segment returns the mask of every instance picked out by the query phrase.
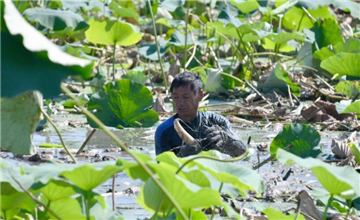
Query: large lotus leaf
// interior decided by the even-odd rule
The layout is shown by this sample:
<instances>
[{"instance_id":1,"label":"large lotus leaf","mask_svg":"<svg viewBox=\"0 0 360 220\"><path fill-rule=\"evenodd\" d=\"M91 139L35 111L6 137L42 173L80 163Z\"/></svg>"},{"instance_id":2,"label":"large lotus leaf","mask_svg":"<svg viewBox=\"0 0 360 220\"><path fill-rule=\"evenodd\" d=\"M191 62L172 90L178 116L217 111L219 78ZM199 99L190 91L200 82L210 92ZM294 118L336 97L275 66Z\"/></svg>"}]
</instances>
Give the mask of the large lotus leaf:
<instances>
[{"instance_id":1,"label":"large lotus leaf","mask_svg":"<svg viewBox=\"0 0 360 220\"><path fill-rule=\"evenodd\" d=\"M111 81L104 86L104 91L100 91L92 96L88 104L88 109L92 111L96 109L95 116L97 116L105 125L113 127L151 127L158 119L158 115L154 110L150 109L153 104L153 100L151 92L144 86L127 79L122 79L112 83ZM88 118L89 123L93 128L98 126Z\"/></svg>"},{"instance_id":2,"label":"large lotus leaf","mask_svg":"<svg viewBox=\"0 0 360 220\"><path fill-rule=\"evenodd\" d=\"M285 28L292 30L296 30L301 31L304 29L309 29L313 27L313 21L307 15L303 9L296 7L292 7L286 12L282 21ZM325 19L327 18L334 19L336 18L336 16L332 16L329 10L329 6L327 5L322 6L324 7L320 7L314 10L315 9L308 9L309 14L313 16L312 17L316 19L320 18Z\"/></svg>"},{"instance_id":3,"label":"large lotus leaf","mask_svg":"<svg viewBox=\"0 0 360 220\"><path fill-rule=\"evenodd\" d=\"M297 84L292 82L289 76L288 72L284 71L279 63L277 65L265 82L262 87L262 91L266 93L271 92L275 89L279 89L281 91L285 94L288 94L288 85L290 86L291 92L298 96L299 94L300 88Z\"/></svg>"},{"instance_id":4,"label":"large lotus leaf","mask_svg":"<svg viewBox=\"0 0 360 220\"><path fill-rule=\"evenodd\" d=\"M336 53L344 52L355 53L360 53L360 39L351 38L347 38L344 43L342 42L340 42L334 46L334 51L335 49Z\"/></svg>"},{"instance_id":5,"label":"large lotus leaf","mask_svg":"<svg viewBox=\"0 0 360 220\"><path fill-rule=\"evenodd\" d=\"M14 163L8 161L0 158L0 164L1 182L7 182L11 184L15 189L17 191L22 192L24 191L19 185L16 181L20 183L25 189L29 189L34 182L35 182L33 177L29 175L24 175L21 170L19 166L14 164ZM1 193L3 192L5 191L1 191Z\"/></svg>"},{"instance_id":6,"label":"large lotus leaf","mask_svg":"<svg viewBox=\"0 0 360 220\"><path fill-rule=\"evenodd\" d=\"M9 150L15 154L34 154L36 151L35 147L32 141L32 135L35 131L37 126L41 119L42 94L36 91L33 92L29 91L12 98L1 98L1 147Z\"/></svg>"},{"instance_id":7,"label":"large lotus leaf","mask_svg":"<svg viewBox=\"0 0 360 220\"><path fill-rule=\"evenodd\" d=\"M122 75L122 78L125 79L129 79L136 83L138 83L144 85L148 79L145 74L141 71L137 71L129 70L131 71L127 71L126 74Z\"/></svg>"},{"instance_id":8,"label":"large lotus leaf","mask_svg":"<svg viewBox=\"0 0 360 220\"><path fill-rule=\"evenodd\" d=\"M288 151L298 156L303 158L308 157L317 157L322 151L318 149L315 149L318 145L320 141L320 136L317 130L309 125L301 124L291 124L285 126L281 132L275 137L271 143L270 147L270 151L271 155L275 155L278 148L285 148L291 144L294 146Z\"/></svg>"},{"instance_id":9,"label":"large lotus leaf","mask_svg":"<svg viewBox=\"0 0 360 220\"><path fill-rule=\"evenodd\" d=\"M360 93L360 81L340 81L335 87L335 91L339 92L345 95L350 98L354 97L355 96L359 93Z\"/></svg>"},{"instance_id":10,"label":"large lotus leaf","mask_svg":"<svg viewBox=\"0 0 360 220\"><path fill-rule=\"evenodd\" d=\"M143 168L139 163L131 162L128 161L124 159L118 159L117 161L117 165L121 167L128 176L133 179L142 179L140 180L145 181L150 177L149 175ZM137 152L131 152L139 159L144 163L146 163L152 160L150 157L144 154Z\"/></svg>"},{"instance_id":11,"label":"large lotus leaf","mask_svg":"<svg viewBox=\"0 0 360 220\"><path fill-rule=\"evenodd\" d=\"M279 45L286 43L291 40L304 41L305 39L305 37L299 33L294 32L290 33L286 32L280 32L282 33L272 34L268 35L267 38L268 38L276 44Z\"/></svg>"},{"instance_id":12,"label":"large lotus leaf","mask_svg":"<svg viewBox=\"0 0 360 220\"><path fill-rule=\"evenodd\" d=\"M85 219L87 218L83 215L81 207L79 203L76 199L69 197L67 198L66 198L54 201L51 202L49 208L55 213L62 219L75 219L80 220ZM57 218L50 213L48 211L47 214L51 219L55 219Z\"/></svg>"},{"instance_id":13,"label":"large lotus leaf","mask_svg":"<svg viewBox=\"0 0 360 220\"><path fill-rule=\"evenodd\" d=\"M185 46L185 43L188 46L193 45L194 43L193 41L190 33L187 34L187 40L185 34L182 34L178 31L174 31L176 32L172 33L171 38L169 42L169 43L174 45L177 46Z\"/></svg>"},{"instance_id":14,"label":"large lotus leaf","mask_svg":"<svg viewBox=\"0 0 360 220\"><path fill-rule=\"evenodd\" d=\"M139 21L139 15L134 8L126 8L122 7L117 3L114 1L113 1L109 4L109 8L117 13L118 17L130 18L134 18L138 23Z\"/></svg>"},{"instance_id":15,"label":"large lotus leaf","mask_svg":"<svg viewBox=\"0 0 360 220\"><path fill-rule=\"evenodd\" d=\"M220 195L218 191L208 188L202 188L180 177L171 171L167 169L163 169L161 165L156 163L147 163L152 169L156 170L156 173L159 179L173 197L178 203L182 209L197 208L203 208L217 205L221 205ZM169 210L173 206L169 199L168 199L154 182L152 179L148 179L142 187L139 196L136 201L140 204L147 210L153 212L157 209L162 199L163 200L159 208L159 214L163 213Z\"/></svg>"},{"instance_id":16,"label":"large lotus leaf","mask_svg":"<svg viewBox=\"0 0 360 220\"><path fill-rule=\"evenodd\" d=\"M159 59L157 52L156 44L142 44L138 49L139 54L150 60L158 61ZM166 52L169 47L170 46L166 46L168 42L168 41L161 38L158 42L159 42L158 47L159 45L160 58L162 58Z\"/></svg>"},{"instance_id":17,"label":"large lotus leaf","mask_svg":"<svg viewBox=\"0 0 360 220\"><path fill-rule=\"evenodd\" d=\"M342 42L343 41L340 29L338 23L334 20L330 19L326 19L323 21L319 20L315 23L313 28L311 29L315 34L315 39L319 49L320 49L329 45L335 46L338 42Z\"/></svg>"},{"instance_id":18,"label":"large lotus leaf","mask_svg":"<svg viewBox=\"0 0 360 220\"><path fill-rule=\"evenodd\" d=\"M356 172L355 168L348 166L340 167L334 166L317 159L309 158L303 159L297 156L282 149L278 149L277 154L277 159L282 163L286 165L294 162L300 166L311 170L325 189L331 194L346 199L350 199L358 197L360 194L360 174Z\"/></svg>"},{"instance_id":19,"label":"large lotus leaf","mask_svg":"<svg viewBox=\"0 0 360 220\"><path fill-rule=\"evenodd\" d=\"M1 216L4 217L3 212L5 212L6 211L8 220L9 219L13 218L7 214L12 213L12 209L15 213L19 212L19 209L25 209L32 212L37 205L34 200L29 197L27 193L17 191L10 183L6 182L0 182L1 190L0 188L1 196Z\"/></svg>"},{"instance_id":20,"label":"large lotus leaf","mask_svg":"<svg viewBox=\"0 0 360 220\"><path fill-rule=\"evenodd\" d=\"M233 15L237 15L237 9L233 10L234 6L232 6L226 5L221 11L219 14L218 19L221 22L225 25L230 23L231 24L235 26L236 28L242 25L243 23L236 17Z\"/></svg>"},{"instance_id":21,"label":"large lotus leaf","mask_svg":"<svg viewBox=\"0 0 360 220\"><path fill-rule=\"evenodd\" d=\"M36 184L31 188L34 189L38 189L38 191L42 193L50 202L61 199L64 199L73 195L76 194L76 193L73 187L70 183L63 181L56 180L52 180L45 185L41 183Z\"/></svg>"},{"instance_id":22,"label":"large lotus leaf","mask_svg":"<svg viewBox=\"0 0 360 220\"><path fill-rule=\"evenodd\" d=\"M301 6L306 6L304 7L309 8L316 9L318 6L329 5L331 4L334 8L338 8L342 10L349 10L354 18L360 19L360 12L359 14L360 8L360 4L354 1L335 0L315 1L304 0L300 0L298 1Z\"/></svg>"},{"instance_id":23,"label":"large lotus leaf","mask_svg":"<svg viewBox=\"0 0 360 220\"><path fill-rule=\"evenodd\" d=\"M115 45L115 44L123 46L127 46L132 45L138 43L141 39L143 34L137 32L131 24L125 22L115 21L101 21L91 20L89 23L90 27L85 33L87 39L92 43L96 44L111 45Z\"/></svg>"},{"instance_id":24,"label":"large lotus leaf","mask_svg":"<svg viewBox=\"0 0 360 220\"><path fill-rule=\"evenodd\" d=\"M240 194L245 197L246 195L246 191L252 190L260 194L265 190L265 186L263 181L260 175L251 169L249 168L232 163L221 162L205 159L198 159L191 163L208 172L221 182L231 184L238 189Z\"/></svg>"},{"instance_id":25,"label":"large lotus leaf","mask_svg":"<svg viewBox=\"0 0 360 220\"><path fill-rule=\"evenodd\" d=\"M290 52L294 51L295 48L287 43L285 43L278 45L276 44L271 40L267 38L264 38L263 40L262 47L264 47L264 49L269 50L275 51L277 48L279 51L280 52Z\"/></svg>"},{"instance_id":26,"label":"large lotus leaf","mask_svg":"<svg viewBox=\"0 0 360 220\"><path fill-rule=\"evenodd\" d=\"M101 184L107 180L116 173L121 171L120 167L115 165L109 164L101 169L99 170L94 167L94 166L88 164L75 168L74 170L61 172L61 175L75 184L76 186L85 191L89 191L93 189Z\"/></svg>"},{"instance_id":27,"label":"large lotus leaf","mask_svg":"<svg viewBox=\"0 0 360 220\"><path fill-rule=\"evenodd\" d=\"M87 26L82 17L82 16L72 11L67 11L57 10L42 8L30 8L23 12L31 22L33 22L37 21L38 22L43 26L51 30L56 31L64 30L65 28L70 27L74 28L76 30L81 29Z\"/></svg>"},{"instance_id":28,"label":"large lotus leaf","mask_svg":"<svg viewBox=\"0 0 360 220\"><path fill-rule=\"evenodd\" d=\"M355 113L357 116L357 118L360 118L360 100L353 102L347 106L346 107L343 111L339 111L340 115L342 113Z\"/></svg>"},{"instance_id":29,"label":"large lotus leaf","mask_svg":"<svg viewBox=\"0 0 360 220\"><path fill-rule=\"evenodd\" d=\"M206 23L208 31L212 31L211 32L215 29L216 29L216 33L219 33L230 37L239 38L239 36L237 32L237 30L235 26L231 24L224 25L224 23L219 21L215 21L217 22L208 22ZM219 35L218 37L220 37ZM210 35L210 32L209 33Z\"/></svg>"},{"instance_id":30,"label":"large lotus leaf","mask_svg":"<svg viewBox=\"0 0 360 220\"><path fill-rule=\"evenodd\" d=\"M321 62L320 66L329 72L334 75L334 74L345 75L355 77L360 77L360 53L347 53L343 52L336 55L330 57Z\"/></svg>"},{"instance_id":31,"label":"large lotus leaf","mask_svg":"<svg viewBox=\"0 0 360 220\"><path fill-rule=\"evenodd\" d=\"M288 215L283 214L281 211L274 209L270 207L267 207L266 209L262 211L268 218L270 220L291 220L295 219L302 220L306 220L304 216L301 213L297 218L296 216L297 214L295 213Z\"/></svg>"},{"instance_id":32,"label":"large lotus leaf","mask_svg":"<svg viewBox=\"0 0 360 220\"><path fill-rule=\"evenodd\" d=\"M4 12L2 15L5 22L5 28L2 27L1 36L1 53L7 56L2 56L1 74L1 96L6 97L13 96L28 90L38 90L43 93L45 98L56 96L60 93L60 81L70 75L80 75L84 78L88 78L91 74L93 65L90 61L74 57L65 53L56 45L51 42L43 35L23 19L11 1L2 1L2 5L5 4ZM5 30L8 29L9 33Z\"/></svg>"},{"instance_id":33,"label":"large lotus leaf","mask_svg":"<svg viewBox=\"0 0 360 220\"><path fill-rule=\"evenodd\" d=\"M185 0L165 0L161 2L158 7L165 9L171 12L174 12L178 7L182 6L185 2Z\"/></svg>"},{"instance_id":34,"label":"large lotus leaf","mask_svg":"<svg viewBox=\"0 0 360 220\"><path fill-rule=\"evenodd\" d=\"M256 10L259 9L260 6L258 2L256 0L240 1L242 2L231 0L230 3L238 8L243 14L247 14Z\"/></svg>"}]
</instances>

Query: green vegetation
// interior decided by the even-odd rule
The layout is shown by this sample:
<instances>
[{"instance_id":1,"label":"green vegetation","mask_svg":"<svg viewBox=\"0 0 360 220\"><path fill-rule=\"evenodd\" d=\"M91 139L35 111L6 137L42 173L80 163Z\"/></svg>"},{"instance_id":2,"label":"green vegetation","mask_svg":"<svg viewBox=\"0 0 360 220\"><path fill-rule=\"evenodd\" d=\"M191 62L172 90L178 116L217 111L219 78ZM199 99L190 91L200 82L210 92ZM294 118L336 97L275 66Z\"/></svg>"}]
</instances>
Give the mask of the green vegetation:
<instances>
[{"instance_id":1,"label":"green vegetation","mask_svg":"<svg viewBox=\"0 0 360 220\"><path fill-rule=\"evenodd\" d=\"M136 161L120 160L87 164L62 164L50 161L38 166L16 166L5 159L0 158L1 186L1 219L127 219L122 214L110 207L94 189L118 173L125 172L131 179L140 179L143 183L136 201L146 210L153 213L152 219L208 219L202 210L222 207L230 218L243 219L242 212L221 199L223 194L233 199L240 195L245 199L252 194L262 197L267 186L259 173L233 161L242 160L245 156L228 160L221 159L216 151L201 152L199 156L178 158L170 151L153 158L131 150L105 126L122 129L129 127L152 127L159 119L159 114L151 109L154 104L153 95L160 92L154 88L160 85L167 89L169 79L180 71L187 70L199 73L205 84L205 91L214 94L235 94L239 97L244 97L253 91L278 94L295 99L301 96L301 77L296 77L295 70L312 69L314 75L330 83L349 100L336 103L337 113L351 113L360 118L359 82L360 74L360 43L359 20L360 2L331 0L318 3L314 1L206 1L165 0L161 1L130 0L32 1L14 1L6 0L1 2L1 148L20 155L37 153L32 141L32 135L41 120L43 96L47 105L63 91L65 99L60 103L64 108L77 109L86 116L90 127L101 129ZM325 205L323 219L331 208L342 214L359 214L360 185L358 172L351 166L340 167L323 162L316 157L323 152L319 149L320 135L310 124L292 123L285 126L273 140L270 147L272 158L285 165L292 163L311 170L325 190L313 189L313 194ZM300 212L286 215L269 207L259 210L270 219L306 219ZM93 93L73 95L61 82L66 82L91 87ZM344 29L339 23L339 18L333 9L342 11L354 20L355 25L348 25ZM356 164L360 164L360 152L355 143L349 143ZM40 147L59 147L46 144Z\"/></svg>"}]
</instances>

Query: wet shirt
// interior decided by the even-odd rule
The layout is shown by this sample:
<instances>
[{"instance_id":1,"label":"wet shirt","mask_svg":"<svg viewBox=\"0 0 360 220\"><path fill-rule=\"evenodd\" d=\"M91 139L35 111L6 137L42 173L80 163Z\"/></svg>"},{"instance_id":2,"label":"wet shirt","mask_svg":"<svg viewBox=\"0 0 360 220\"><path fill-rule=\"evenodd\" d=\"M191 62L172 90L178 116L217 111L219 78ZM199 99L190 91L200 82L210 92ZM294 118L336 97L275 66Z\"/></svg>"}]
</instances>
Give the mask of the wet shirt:
<instances>
[{"instance_id":1,"label":"wet shirt","mask_svg":"<svg viewBox=\"0 0 360 220\"><path fill-rule=\"evenodd\" d=\"M215 113L211 112L204 112L198 111L197 117L190 123L180 122L182 126L190 135L196 139L200 140L204 150L210 150L207 148L208 142L205 138L206 137L204 133L207 127L210 127L214 125L217 125L221 127L225 130L227 130L233 133L231 129L230 122L224 117ZM184 144L183 142L175 130L174 125L174 119L178 118L178 114L176 114L157 127L155 134L155 145L156 155L157 155L163 152L172 150L175 148ZM175 154L179 151L174 150Z\"/></svg>"}]
</instances>

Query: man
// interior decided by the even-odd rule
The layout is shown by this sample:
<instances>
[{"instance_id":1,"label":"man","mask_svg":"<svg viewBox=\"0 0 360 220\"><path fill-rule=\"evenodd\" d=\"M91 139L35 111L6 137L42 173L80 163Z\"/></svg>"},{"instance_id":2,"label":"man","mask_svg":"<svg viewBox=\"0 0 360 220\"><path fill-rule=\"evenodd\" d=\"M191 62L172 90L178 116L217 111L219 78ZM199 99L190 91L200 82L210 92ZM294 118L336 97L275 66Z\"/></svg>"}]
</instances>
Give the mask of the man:
<instances>
[{"instance_id":1,"label":"man","mask_svg":"<svg viewBox=\"0 0 360 220\"><path fill-rule=\"evenodd\" d=\"M231 128L229 121L224 117L214 113L208 112L202 112L198 110L199 104L203 97L203 84L200 77L190 72L184 72L175 76L170 88L170 92L172 97L175 110L178 113L168 119L160 125L158 127L155 134L156 155L166 151L174 151L178 157L183 157L196 154L203 150L207 150L214 149L234 157L238 156L246 151L246 146L241 140L236 137ZM183 128L193 137L199 141L199 143L195 145L185 145L175 130L174 125L174 119L180 118L180 122Z\"/></svg>"}]
</instances>

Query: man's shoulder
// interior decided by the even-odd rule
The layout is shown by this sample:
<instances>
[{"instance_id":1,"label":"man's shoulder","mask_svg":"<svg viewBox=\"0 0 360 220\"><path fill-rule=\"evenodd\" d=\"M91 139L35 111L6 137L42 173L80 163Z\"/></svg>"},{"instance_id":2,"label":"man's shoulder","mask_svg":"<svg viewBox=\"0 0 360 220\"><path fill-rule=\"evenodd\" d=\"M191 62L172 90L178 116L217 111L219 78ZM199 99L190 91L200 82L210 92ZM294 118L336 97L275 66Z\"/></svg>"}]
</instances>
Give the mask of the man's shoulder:
<instances>
[{"instance_id":1,"label":"man's shoulder","mask_svg":"<svg viewBox=\"0 0 360 220\"><path fill-rule=\"evenodd\" d=\"M175 115L171 117L166 120L158 126L156 130L156 134L158 134L158 135L162 133L169 128L173 127L174 125L174 121Z\"/></svg>"}]
</instances>

